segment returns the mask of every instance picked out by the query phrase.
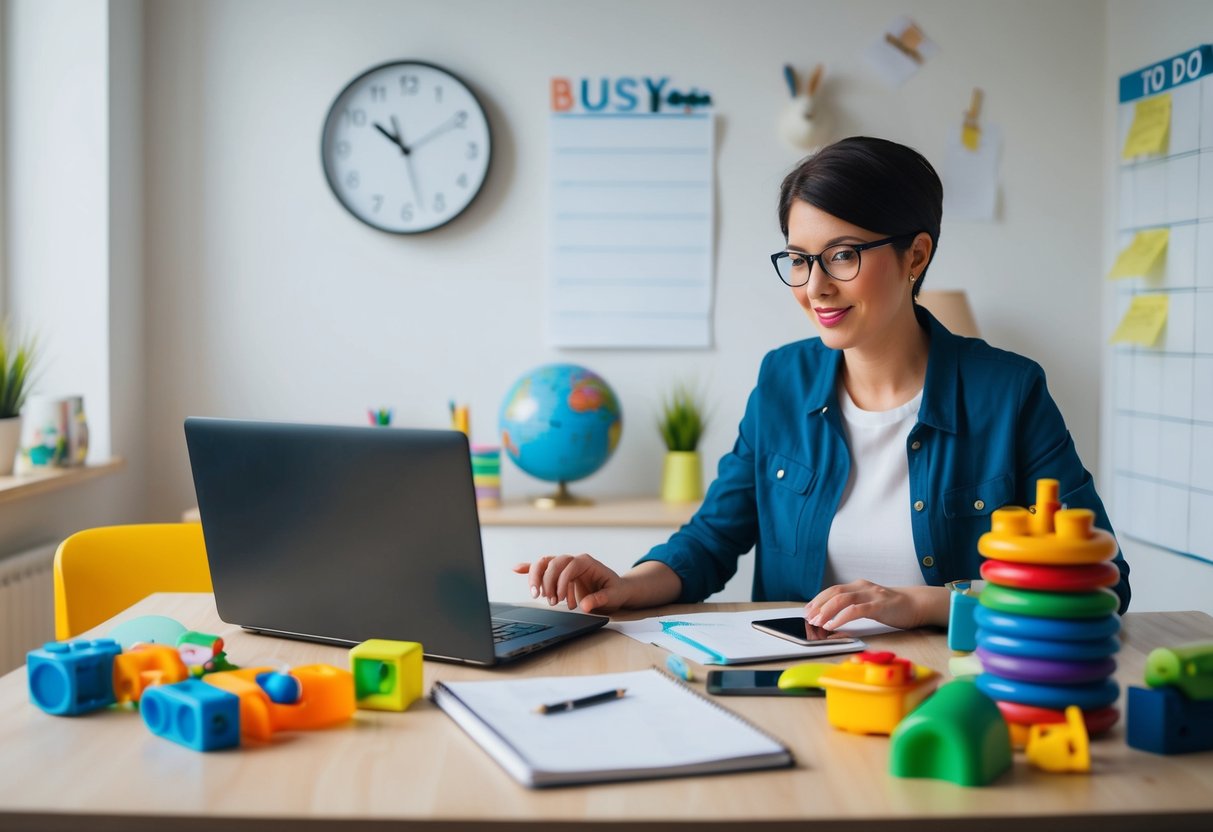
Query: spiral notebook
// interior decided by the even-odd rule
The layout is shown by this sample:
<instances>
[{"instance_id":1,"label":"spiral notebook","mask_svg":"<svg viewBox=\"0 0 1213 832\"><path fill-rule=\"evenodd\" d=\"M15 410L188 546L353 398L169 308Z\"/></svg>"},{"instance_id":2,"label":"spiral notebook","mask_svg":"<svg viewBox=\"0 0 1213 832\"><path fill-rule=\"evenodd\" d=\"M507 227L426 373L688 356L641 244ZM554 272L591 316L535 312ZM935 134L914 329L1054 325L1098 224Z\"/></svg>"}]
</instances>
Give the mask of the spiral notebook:
<instances>
[{"instance_id":1,"label":"spiral notebook","mask_svg":"<svg viewBox=\"0 0 1213 832\"><path fill-rule=\"evenodd\" d=\"M792 766L794 756L785 745L663 671L656 669L598 675L435 683L430 697L516 780L528 788L728 772ZM622 688L625 695L604 703L559 713L541 714L534 710L541 705L575 699Z\"/></svg>"}]
</instances>

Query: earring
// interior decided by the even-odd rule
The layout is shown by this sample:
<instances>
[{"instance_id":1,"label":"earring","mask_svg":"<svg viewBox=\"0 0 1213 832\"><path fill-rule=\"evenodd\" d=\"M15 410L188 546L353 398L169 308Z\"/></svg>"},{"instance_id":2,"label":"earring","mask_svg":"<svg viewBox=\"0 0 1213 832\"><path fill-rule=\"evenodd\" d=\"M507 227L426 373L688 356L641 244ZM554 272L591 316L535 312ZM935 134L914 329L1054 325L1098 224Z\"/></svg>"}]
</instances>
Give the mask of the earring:
<instances>
[{"instance_id":1,"label":"earring","mask_svg":"<svg viewBox=\"0 0 1213 832\"><path fill-rule=\"evenodd\" d=\"M912 283L914 282L916 278L914 274L910 272L909 277L909 282Z\"/></svg>"}]
</instances>

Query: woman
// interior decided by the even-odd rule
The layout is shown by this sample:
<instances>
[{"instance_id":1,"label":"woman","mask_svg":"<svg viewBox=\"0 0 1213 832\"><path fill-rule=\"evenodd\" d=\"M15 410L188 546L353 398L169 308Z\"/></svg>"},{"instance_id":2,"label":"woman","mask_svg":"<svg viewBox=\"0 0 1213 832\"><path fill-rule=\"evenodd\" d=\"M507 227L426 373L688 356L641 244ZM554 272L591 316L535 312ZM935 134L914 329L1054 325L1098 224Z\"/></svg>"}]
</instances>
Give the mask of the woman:
<instances>
[{"instance_id":1,"label":"woman","mask_svg":"<svg viewBox=\"0 0 1213 832\"><path fill-rule=\"evenodd\" d=\"M527 574L532 596L593 612L701 600L722 588L736 570L737 557L756 545L753 600L807 600L805 615L811 624L832 630L856 618L869 618L900 628L947 624L949 601L945 581L978 577L981 558L975 545L997 507L1032 503L1037 478L1058 478L1064 505L1093 509L1097 526L1110 530L1109 520L1036 362L973 339L954 336L915 301L939 242L943 186L929 162L914 150L886 140L856 136L835 143L802 162L782 183L778 217L788 245L771 257L777 271L816 328L819 337L786 345L765 356L733 449L720 461L718 473L694 519L621 576L588 555L544 557L513 569ZM1129 603L1128 566L1118 552L1120 611Z\"/></svg>"}]
</instances>

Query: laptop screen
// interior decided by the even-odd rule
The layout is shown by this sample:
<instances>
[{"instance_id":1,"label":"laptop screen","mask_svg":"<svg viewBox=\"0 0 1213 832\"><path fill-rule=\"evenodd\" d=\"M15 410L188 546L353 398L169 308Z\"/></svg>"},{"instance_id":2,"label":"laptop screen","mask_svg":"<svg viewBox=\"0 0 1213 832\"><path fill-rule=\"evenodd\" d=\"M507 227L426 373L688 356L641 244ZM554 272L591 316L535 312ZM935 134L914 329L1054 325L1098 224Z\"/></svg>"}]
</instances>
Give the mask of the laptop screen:
<instances>
[{"instance_id":1,"label":"laptop screen","mask_svg":"<svg viewBox=\"0 0 1213 832\"><path fill-rule=\"evenodd\" d=\"M479 528L466 437L459 432L367 427L342 427L194 418L186 419L185 431L218 611L224 622L285 635L352 645L372 637L421 642L428 655L493 662L493 644Z\"/></svg>"}]
</instances>

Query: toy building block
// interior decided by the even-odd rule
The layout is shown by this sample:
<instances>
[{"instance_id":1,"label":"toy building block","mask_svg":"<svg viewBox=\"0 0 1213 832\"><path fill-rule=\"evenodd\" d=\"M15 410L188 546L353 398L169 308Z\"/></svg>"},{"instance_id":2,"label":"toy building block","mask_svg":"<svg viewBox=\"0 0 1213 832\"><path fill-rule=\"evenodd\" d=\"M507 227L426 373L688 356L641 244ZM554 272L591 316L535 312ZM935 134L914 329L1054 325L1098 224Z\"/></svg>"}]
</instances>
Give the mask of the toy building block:
<instances>
[{"instance_id":1,"label":"toy building block","mask_svg":"<svg viewBox=\"0 0 1213 832\"><path fill-rule=\"evenodd\" d=\"M1145 682L1152 688L1170 685L1178 688L1189 700L1213 700L1213 641L1182 645L1171 648L1156 648L1147 655Z\"/></svg>"},{"instance_id":2,"label":"toy building block","mask_svg":"<svg viewBox=\"0 0 1213 832\"><path fill-rule=\"evenodd\" d=\"M1132 686L1128 688L1128 706L1126 740L1131 747L1159 754L1177 754L1213 750L1213 700L1194 700L1186 698L1176 687L1143 688Z\"/></svg>"},{"instance_id":3,"label":"toy building block","mask_svg":"<svg viewBox=\"0 0 1213 832\"><path fill-rule=\"evenodd\" d=\"M973 591L970 586L960 586L970 582L956 582L955 586L950 585L951 589L947 637L949 648L954 651L972 653L976 648L976 633L977 627L974 615L980 593Z\"/></svg>"},{"instance_id":4,"label":"toy building block","mask_svg":"<svg viewBox=\"0 0 1213 832\"><path fill-rule=\"evenodd\" d=\"M878 654L863 653L837 664L818 678L819 685L826 689L827 717L830 724L839 729L860 734L890 734L899 722L932 692L939 678L934 670L893 657L881 662L865 660L863 656L886 658ZM901 684L894 681L899 675L903 678ZM910 666L908 673L903 669Z\"/></svg>"},{"instance_id":5,"label":"toy building block","mask_svg":"<svg viewBox=\"0 0 1213 832\"><path fill-rule=\"evenodd\" d=\"M1091 764L1089 739L1082 711L1076 706L1070 706L1065 709L1066 722L1062 724L1038 724L1030 726L1025 751L1029 763L1042 770L1052 772L1090 772Z\"/></svg>"},{"instance_id":6,"label":"toy building block","mask_svg":"<svg viewBox=\"0 0 1213 832\"><path fill-rule=\"evenodd\" d=\"M350 650L350 669L354 677L357 706L365 709L403 711L414 701L422 696L423 678L422 644L415 642L372 639L360 643Z\"/></svg>"},{"instance_id":7,"label":"toy building block","mask_svg":"<svg viewBox=\"0 0 1213 832\"><path fill-rule=\"evenodd\" d=\"M937 692L901 721L891 735L890 754L890 774L901 777L920 777L944 780L964 786L981 786L992 782L1012 765L1012 752L1007 726L996 704L979 691L970 679L959 679L941 686Z\"/></svg>"},{"instance_id":8,"label":"toy building block","mask_svg":"<svg viewBox=\"0 0 1213 832\"><path fill-rule=\"evenodd\" d=\"M115 703L114 684L114 659L122 650L117 640L107 639L80 640L69 642L51 642L27 654L28 687L31 701L45 712L56 715L77 715L101 709Z\"/></svg>"},{"instance_id":9,"label":"toy building block","mask_svg":"<svg viewBox=\"0 0 1213 832\"><path fill-rule=\"evenodd\" d=\"M113 685L116 702L138 702L146 689L154 685L175 683L187 679L189 674L175 647L161 644L137 644L132 648L114 657L113 670Z\"/></svg>"},{"instance_id":10,"label":"toy building block","mask_svg":"<svg viewBox=\"0 0 1213 832\"><path fill-rule=\"evenodd\" d=\"M259 682L269 682L279 670L269 667L250 668L208 674L201 678L203 682L226 691L239 698L240 730L243 736L267 742L276 731L322 728L349 720L355 709L354 685L352 676L348 671L328 665L310 665L293 668L288 673L298 681L301 690L297 700L290 703L277 703Z\"/></svg>"},{"instance_id":11,"label":"toy building block","mask_svg":"<svg viewBox=\"0 0 1213 832\"><path fill-rule=\"evenodd\" d=\"M207 751L239 746L240 739L240 698L194 678L173 684L155 686L145 691L140 702L140 710L144 723L152 733L198 751Z\"/></svg>"}]
</instances>

